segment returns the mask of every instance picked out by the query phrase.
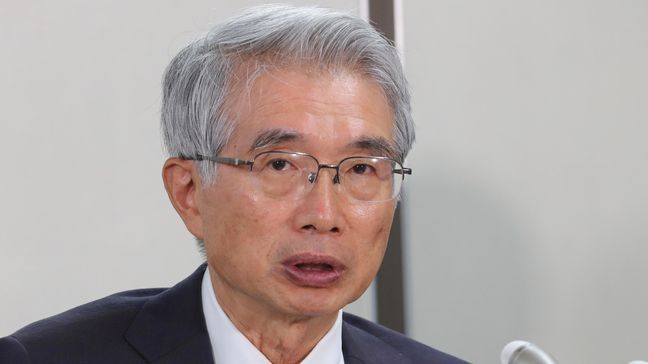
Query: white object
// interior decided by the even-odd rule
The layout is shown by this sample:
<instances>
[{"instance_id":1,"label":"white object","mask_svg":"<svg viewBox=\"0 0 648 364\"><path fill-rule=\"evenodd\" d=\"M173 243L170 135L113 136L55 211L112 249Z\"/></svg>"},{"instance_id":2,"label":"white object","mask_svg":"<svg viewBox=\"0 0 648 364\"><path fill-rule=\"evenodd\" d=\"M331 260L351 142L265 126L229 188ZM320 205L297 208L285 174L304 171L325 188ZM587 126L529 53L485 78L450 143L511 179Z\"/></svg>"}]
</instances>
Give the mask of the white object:
<instances>
[{"instance_id":1,"label":"white object","mask_svg":"<svg viewBox=\"0 0 648 364\"><path fill-rule=\"evenodd\" d=\"M501 353L501 364L558 364L551 356L535 345L526 341L517 340L509 343L504 347Z\"/></svg>"}]
</instances>

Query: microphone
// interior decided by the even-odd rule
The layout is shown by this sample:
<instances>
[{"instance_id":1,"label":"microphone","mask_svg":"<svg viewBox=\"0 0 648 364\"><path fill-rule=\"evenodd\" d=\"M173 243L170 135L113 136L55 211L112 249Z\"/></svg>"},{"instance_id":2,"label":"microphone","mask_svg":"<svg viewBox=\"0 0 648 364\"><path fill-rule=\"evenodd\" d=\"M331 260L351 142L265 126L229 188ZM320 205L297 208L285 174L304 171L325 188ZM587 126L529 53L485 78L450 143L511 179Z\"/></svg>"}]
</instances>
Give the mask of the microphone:
<instances>
[{"instance_id":1,"label":"microphone","mask_svg":"<svg viewBox=\"0 0 648 364\"><path fill-rule=\"evenodd\" d=\"M518 340L506 344L501 353L501 364L558 364L551 356L535 345L526 341Z\"/></svg>"}]
</instances>

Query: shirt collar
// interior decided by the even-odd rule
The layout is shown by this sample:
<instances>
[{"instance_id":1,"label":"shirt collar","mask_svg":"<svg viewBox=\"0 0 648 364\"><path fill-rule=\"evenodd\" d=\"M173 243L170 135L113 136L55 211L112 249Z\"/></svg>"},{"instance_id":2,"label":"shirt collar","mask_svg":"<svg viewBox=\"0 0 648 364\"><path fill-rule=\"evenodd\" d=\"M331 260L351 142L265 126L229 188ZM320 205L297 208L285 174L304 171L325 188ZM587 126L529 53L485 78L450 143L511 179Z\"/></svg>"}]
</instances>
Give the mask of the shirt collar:
<instances>
[{"instance_id":1,"label":"shirt collar","mask_svg":"<svg viewBox=\"0 0 648 364\"><path fill-rule=\"evenodd\" d=\"M217 300L212 286L208 266L203 276L201 292L203 311L211 344L214 362L220 364L236 364L240 363L261 364L270 364L268 360L234 325L221 308ZM342 352L342 311L340 310L332 327L300 364L332 363L345 364Z\"/></svg>"}]
</instances>

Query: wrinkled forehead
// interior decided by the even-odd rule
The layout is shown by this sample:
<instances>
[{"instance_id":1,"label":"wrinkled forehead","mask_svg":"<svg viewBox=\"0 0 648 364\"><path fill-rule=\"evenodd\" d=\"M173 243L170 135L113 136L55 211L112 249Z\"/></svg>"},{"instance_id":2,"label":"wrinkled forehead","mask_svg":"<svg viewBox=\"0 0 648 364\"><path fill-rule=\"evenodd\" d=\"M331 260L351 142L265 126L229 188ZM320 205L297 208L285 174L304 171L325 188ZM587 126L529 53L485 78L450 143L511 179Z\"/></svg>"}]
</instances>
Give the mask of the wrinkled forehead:
<instances>
[{"instance_id":1,"label":"wrinkled forehead","mask_svg":"<svg viewBox=\"0 0 648 364\"><path fill-rule=\"evenodd\" d=\"M360 149L367 149L392 158L397 155L394 139L394 112L381 87L374 81L352 70L340 69L333 70L327 69L321 71L313 68L286 69L275 67L249 65L237 71L237 77L230 93L229 115L234 125L233 139L241 142L243 134L245 144L251 149L259 149L278 144L287 144L298 145L314 141L326 143L332 147L336 145L352 145Z\"/></svg>"}]
</instances>

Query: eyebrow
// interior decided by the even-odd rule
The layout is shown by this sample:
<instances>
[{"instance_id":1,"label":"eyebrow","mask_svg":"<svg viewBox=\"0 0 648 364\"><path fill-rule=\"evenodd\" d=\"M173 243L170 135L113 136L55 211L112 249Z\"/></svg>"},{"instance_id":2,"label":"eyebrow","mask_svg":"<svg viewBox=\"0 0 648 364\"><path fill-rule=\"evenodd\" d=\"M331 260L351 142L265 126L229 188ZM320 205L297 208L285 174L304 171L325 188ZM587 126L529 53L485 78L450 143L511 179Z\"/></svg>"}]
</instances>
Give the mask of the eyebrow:
<instances>
[{"instance_id":1,"label":"eyebrow","mask_svg":"<svg viewBox=\"0 0 648 364\"><path fill-rule=\"evenodd\" d=\"M287 129L269 129L261 132L254 140L250 147L250 151L252 151L269 147L285 142L294 141L302 139L302 135L298 133L293 130Z\"/></svg>"},{"instance_id":2,"label":"eyebrow","mask_svg":"<svg viewBox=\"0 0 648 364\"><path fill-rule=\"evenodd\" d=\"M253 151L274 146L281 143L302 140L303 136L299 133L290 129L276 129L265 130L258 134L251 145L250 151ZM381 156L385 156L397 160L399 155L395 146L384 137L377 137L363 136L347 145L347 148L363 149L374 155Z\"/></svg>"},{"instance_id":3,"label":"eyebrow","mask_svg":"<svg viewBox=\"0 0 648 364\"><path fill-rule=\"evenodd\" d=\"M369 151L373 154L380 156L386 156L393 159L398 160L398 156L399 154L393 144L389 142L386 138L382 137L362 137L357 140L349 144L348 146L353 148L364 149Z\"/></svg>"}]
</instances>

